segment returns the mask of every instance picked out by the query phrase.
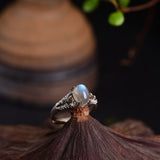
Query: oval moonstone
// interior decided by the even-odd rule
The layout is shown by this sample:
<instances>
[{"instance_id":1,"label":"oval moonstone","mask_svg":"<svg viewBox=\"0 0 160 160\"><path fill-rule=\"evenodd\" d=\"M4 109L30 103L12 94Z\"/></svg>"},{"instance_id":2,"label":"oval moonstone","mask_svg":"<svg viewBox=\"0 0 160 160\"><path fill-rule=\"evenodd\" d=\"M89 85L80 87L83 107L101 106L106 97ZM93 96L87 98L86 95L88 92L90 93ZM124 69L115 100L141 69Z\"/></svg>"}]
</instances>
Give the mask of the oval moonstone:
<instances>
[{"instance_id":1,"label":"oval moonstone","mask_svg":"<svg viewBox=\"0 0 160 160\"><path fill-rule=\"evenodd\" d=\"M86 105L88 103L89 99L89 92L86 86L82 84L77 85L75 88L74 88L72 93L74 98L77 102L80 102L80 104L82 107Z\"/></svg>"}]
</instances>

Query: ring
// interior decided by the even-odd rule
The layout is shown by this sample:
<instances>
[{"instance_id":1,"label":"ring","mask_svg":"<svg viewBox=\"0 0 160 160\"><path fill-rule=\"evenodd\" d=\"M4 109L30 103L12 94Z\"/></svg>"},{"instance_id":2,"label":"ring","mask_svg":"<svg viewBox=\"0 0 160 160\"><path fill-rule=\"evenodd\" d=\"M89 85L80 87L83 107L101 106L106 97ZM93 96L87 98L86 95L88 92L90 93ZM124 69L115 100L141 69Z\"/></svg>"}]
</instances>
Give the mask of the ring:
<instances>
[{"instance_id":1,"label":"ring","mask_svg":"<svg viewBox=\"0 0 160 160\"><path fill-rule=\"evenodd\" d=\"M65 96L59 101L54 105L51 111L51 118L53 123L64 123L68 122L71 118L71 113L70 115L69 109L75 107L83 107L87 105L88 105L89 109L89 112L91 112L96 109L97 105L97 101L96 96L89 92L86 86L82 84L79 84L79 85L72 87L72 88L69 93Z\"/></svg>"}]
</instances>

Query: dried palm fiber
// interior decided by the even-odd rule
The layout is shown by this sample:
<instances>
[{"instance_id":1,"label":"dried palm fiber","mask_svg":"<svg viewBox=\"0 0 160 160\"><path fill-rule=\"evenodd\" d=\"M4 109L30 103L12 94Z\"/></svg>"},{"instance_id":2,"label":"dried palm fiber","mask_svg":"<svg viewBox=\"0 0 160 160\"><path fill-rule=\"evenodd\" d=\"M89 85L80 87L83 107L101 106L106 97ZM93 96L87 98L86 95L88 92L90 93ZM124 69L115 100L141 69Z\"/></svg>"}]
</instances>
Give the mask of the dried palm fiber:
<instances>
[{"instance_id":1,"label":"dried palm fiber","mask_svg":"<svg viewBox=\"0 0 160 160\"><path fill-rule=\"evenodd\" d=\"M150 136L146 137L140 136L133 136L120 133L112 129L101 124L96 120L89 115L89 110L87 105L83 108L78 107L71 110L72 116L71 120L67 123L60 129L56 129L54 126L46 128L35 127L27 126L0 126L0 160L160 160L160 138L157 136Z\"/></svg>"},{"instance_id":2,"label":"dried palm fiber","mask_svg":"<svg viewBox=\"0 0 160 160\"><path fill-rule=\"evenodd\" d=\"M141 121L139 120L129 119L127 119L121 122L118 122L111 125L110 126L110 127L118 132L128 135L139 136L153 136L154 134L154 132L145 124Z\"/></svg>"}]
</instances>

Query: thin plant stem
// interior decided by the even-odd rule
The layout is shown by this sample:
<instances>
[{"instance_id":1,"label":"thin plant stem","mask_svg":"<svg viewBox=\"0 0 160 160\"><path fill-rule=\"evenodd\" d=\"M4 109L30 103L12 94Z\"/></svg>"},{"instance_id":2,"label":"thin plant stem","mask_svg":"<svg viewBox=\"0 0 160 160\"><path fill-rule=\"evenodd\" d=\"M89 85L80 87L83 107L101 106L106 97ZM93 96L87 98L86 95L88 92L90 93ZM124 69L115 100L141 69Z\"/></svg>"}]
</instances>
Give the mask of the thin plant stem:
<instances>
[{"instance_id":1,"label":"thin plant stem","mask_svg":"<svg viewBox=\"0 0 160 160\"><path fill-rule=\"evenodd\" d=\"M125 13L131 12L135 12L147 9L155 5L159 2L160 2L160 0L150 0L150 1L144 4L136 6L131 7L121 8L121 12L122 11Z\"/></svg>"},{"instance_id":2,"label":"thin plant stem","mask_svg":"<svg viewBox=\"0 0 160 160\"><path fill-rule=\"evenodd\" d=\"M150 31L150 27L151 28L154 21L155 13L155 7L151 7L148 11L148 14L144 23L143 27L139 33L137 34L136 39L136 44L132 47L129 49L128 54L128 58L126 59L122 59L120 63L122 66L126 66L128 67L133 65L140 50L148 33Z\"/></svg>"}]
</instances>

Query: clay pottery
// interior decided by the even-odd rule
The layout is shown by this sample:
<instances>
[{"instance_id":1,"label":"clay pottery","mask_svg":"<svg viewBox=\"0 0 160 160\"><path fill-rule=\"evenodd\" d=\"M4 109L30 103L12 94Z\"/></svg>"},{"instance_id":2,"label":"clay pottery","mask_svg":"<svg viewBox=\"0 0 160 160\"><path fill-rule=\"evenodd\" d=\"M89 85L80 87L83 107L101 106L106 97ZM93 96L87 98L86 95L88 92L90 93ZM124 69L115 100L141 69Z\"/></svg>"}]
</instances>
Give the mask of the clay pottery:
<instances>
[{"instance_id":1,"label":"clay pottery","mask_svg":"<svg viewBox=\"0 0 160 160\"><path fill-rule=\"evenodd\" d=\"M97 70L95 62L95 49L96 51L95 39L90 25L82 13L68 0L18 0L6 8L0 15L0 90L0 94L6 97L26 102L41 104L52 104L65 95L65 90L69 89L74 85L81 83L85 83L91 91L95 86L97 74Z\"/></svg>"}]
</instances>

